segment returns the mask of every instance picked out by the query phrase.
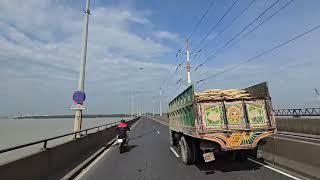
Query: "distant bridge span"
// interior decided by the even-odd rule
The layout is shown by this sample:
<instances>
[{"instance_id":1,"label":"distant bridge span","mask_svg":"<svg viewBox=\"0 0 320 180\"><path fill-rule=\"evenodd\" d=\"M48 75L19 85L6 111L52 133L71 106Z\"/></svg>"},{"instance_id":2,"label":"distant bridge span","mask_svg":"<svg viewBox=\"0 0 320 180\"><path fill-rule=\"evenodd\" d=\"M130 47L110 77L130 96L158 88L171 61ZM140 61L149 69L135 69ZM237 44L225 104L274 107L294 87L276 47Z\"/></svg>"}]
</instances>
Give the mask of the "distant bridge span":
<instances>
[{"instance_id":1,"label":"distant bridge span","mask_svg":"<svg viewBox=\"0 0 320 180\"><path fill-rule=\"evenodd\" d=\"M306 108L304 109L298 108L294 109L273 109L275 116L292 116L296 117L303 116L320 116L320 108Z\"/></svg>"}]
</instances>

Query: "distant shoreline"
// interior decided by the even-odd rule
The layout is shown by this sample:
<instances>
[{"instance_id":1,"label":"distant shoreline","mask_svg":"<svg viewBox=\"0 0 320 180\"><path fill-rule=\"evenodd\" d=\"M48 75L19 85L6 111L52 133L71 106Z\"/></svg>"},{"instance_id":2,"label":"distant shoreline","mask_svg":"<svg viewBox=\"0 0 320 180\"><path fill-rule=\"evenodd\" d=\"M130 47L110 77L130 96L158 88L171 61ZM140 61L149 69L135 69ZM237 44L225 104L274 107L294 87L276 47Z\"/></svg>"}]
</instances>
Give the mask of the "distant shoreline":
<instances>
[{"instance_id":1,"label":"distant shoreline","mask_svg":"<svg viewBox=\"0 0 320 180\"><path fill-rule=\"evenodd\" d=\"M11 119L45 119L62 118L74 118L74 115L35 115L33 116L23 116L15 117L11 117ZM125 117L129 117L132 115L120 114L105 114L107 115L101 114L92 114L94 115L86 114L88 115L83 115L83 118L90 118L107 117L116 117L120 118Z\"/></svg>"}]
</instances>

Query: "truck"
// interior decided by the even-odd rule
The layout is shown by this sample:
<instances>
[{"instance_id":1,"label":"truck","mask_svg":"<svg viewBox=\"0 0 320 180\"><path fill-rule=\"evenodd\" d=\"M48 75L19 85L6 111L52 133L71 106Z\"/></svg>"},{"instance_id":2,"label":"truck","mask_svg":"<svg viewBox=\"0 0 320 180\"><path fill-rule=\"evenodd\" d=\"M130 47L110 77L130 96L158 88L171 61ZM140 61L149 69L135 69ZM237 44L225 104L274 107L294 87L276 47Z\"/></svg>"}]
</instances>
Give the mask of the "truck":
<instances>
[{"instance_id":1,"label":"truck","mask_svg":"<svg viewBox=\"0 0 320 180\"><path fill-rule=\"evenodd\" d=\"M276 133L276 125L272 107L271 99L267 82L263 82L244 89L226 89L228 90L214 89L196 93L194 90L194 85L191 85L172 100L169 104L168 119L169 117L169 125L170 143L180 151L182 161L186 164L192 164L202 161L209 162L215 160L215 154L225 151L231 155L233 159L243 159L248 156L252 156L256 158L261 157L261 148L265 142L265 138Z\"/></svg>"}]
</instances>

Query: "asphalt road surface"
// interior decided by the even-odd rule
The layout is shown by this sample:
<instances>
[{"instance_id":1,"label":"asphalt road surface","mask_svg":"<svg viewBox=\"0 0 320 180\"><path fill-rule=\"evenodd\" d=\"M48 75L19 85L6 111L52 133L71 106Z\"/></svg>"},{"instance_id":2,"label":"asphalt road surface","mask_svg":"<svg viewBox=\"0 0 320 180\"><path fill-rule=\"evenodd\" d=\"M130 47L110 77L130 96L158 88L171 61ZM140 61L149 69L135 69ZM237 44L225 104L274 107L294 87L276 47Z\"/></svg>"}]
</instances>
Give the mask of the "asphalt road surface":
<instances>
[{"instance_id":1,"label":"asphalt road surface","mask_svg":"<svg viewBox=\"0 0 320 180\"><path fill-rule=\"evenodd\" d=\"M240 162L231 160L224 154L217 156L217 160L208 164L203 163L199 165L185 165L170 149L168 138L168 127L152 120L144 117L136 125L129 133L129 147L127 152L120 154L117 145L115 145L104 153L77 177L77 179L86 180L104 179L127 180L180 180L225 179L245 180L249 179L256 180L287 180L292 178L290 178L251 161L247 160Z\"/></svg>"}]
</instances>

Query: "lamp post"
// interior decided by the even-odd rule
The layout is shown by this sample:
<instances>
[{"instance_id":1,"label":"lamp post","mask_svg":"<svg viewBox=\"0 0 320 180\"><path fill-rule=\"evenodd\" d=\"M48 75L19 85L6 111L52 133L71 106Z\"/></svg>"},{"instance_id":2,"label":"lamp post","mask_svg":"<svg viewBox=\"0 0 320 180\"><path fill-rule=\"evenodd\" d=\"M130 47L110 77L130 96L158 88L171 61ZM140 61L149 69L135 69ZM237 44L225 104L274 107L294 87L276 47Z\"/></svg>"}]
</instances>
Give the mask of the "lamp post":
<instances>
[{"instance_id":1,"label":"lamp post","mask_svg":"<svg viewBox=\"0 0 320 180\"><path fill-rule=\"evenodd\" d=\"M88 27L90 11L89 7L90 5L90 0L86 0L86 8L84 12L85 12L84 26L83 37L83 44L81 52L80 71L79 76L78 87L78 91L84 92L85 73L86 61L87 47L88 31ZM82 120L82 108L77 108L75 113L74 128L74 132L81 130Z\"/></svg>"},{"instance_id":2,"label":"lamp post","mask_svg":"<svg viewBox=\"0 0 320 180\"><path fill-rule=\"evenodd\" d=\"M153 100L152 113L153 117L155 114L154 115L155 111L154 107L155 103L155 98L153 96Z\"/></svg>"},{"instance_id":3,"label":"lamp post","mask_svg":"<svg viewBox=\"0 0 320 180\"><path fill-rule=\"evenodd\" d=\"M134 90L132 86L132 91L131 106L131 117L133 120L133 116L134 112L133 113L134 109L133 111L134 107ZM137 104L137 116L139 116L139 108ZM143 70L143 67L140 67L136 70L140 71L138 70Z\"/></svg>"},{"instance_id":4,"label":"lamp post","mask_svg":"<svg viewBox=\"0 0 320 180\"><path fill-rule=\"evenodd\" d=\"M162 96L161 98L162 94L162 88L160 86L160 98L159 102L160 108L160 116L162 116L162 104L161 100Z\"/></svg>"}]
</instances>

